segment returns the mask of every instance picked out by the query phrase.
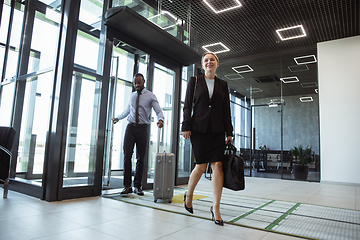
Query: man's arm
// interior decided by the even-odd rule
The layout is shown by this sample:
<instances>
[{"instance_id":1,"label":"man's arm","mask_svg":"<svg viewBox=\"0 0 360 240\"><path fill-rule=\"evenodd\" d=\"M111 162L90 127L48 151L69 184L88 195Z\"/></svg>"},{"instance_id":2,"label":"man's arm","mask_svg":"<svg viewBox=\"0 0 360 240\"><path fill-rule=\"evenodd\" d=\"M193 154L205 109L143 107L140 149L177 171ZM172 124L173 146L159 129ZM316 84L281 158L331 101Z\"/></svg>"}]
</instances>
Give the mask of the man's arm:
<instances>
[{"instance_id":1,"label":"man's arm","mask_svg":"<svg viewBox=\"0 0 360 240\"><path fill-rule=\"evenodd\" d=\"M164 117L164 116L158 101L155 95L153 95L153 100L151 105L155 112L157 116L158 121L157 124L158 127L161 128L163 127Z\"/></svg>"},{"instance_id":2,"label":"man's arm","mask_svg":"<svg viewBox=\"0 0 360 240\"><path fill-rule=\"evenodd\" d=\"M127 106L127 108L119 115L117 117L112 119L114 125L115 124L120 120L123 119L127 116L129 115L130 111L130 102Z\"/></svg>"}]
</instances>

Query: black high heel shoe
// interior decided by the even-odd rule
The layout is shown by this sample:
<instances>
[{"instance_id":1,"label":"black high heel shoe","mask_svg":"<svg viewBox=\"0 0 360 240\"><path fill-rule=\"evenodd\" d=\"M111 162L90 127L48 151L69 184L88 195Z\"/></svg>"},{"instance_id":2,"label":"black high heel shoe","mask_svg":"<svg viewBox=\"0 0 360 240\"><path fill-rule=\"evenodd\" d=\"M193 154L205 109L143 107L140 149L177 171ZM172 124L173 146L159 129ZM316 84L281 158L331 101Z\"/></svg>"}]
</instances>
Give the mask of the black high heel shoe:
<instances>
[{"instance_id":1,"label":"black high heel shoe","mask_svg":"<svg viewBox=\"0 0 360 240\"><path fill-rule=\"evenodd\" d=\"M214 216L213 210L213 206L211 206L210 209L210 211L212 215L212 219L216 225L218 225L223 226L224 224L223 220L216 220Z\"/></svg>"},{"instance_id":2,"label":"black high heel shoe","mask_svg":"<svg viewBox=\"0 0 360 240\"><path fill-rule=\"evenodd\" d=\"M187 190L184 194L184 206L186 210L192 214L193 214L193 209L191 206L190 208L186 206L186 196Z\"/></svg>"}]
</instances>

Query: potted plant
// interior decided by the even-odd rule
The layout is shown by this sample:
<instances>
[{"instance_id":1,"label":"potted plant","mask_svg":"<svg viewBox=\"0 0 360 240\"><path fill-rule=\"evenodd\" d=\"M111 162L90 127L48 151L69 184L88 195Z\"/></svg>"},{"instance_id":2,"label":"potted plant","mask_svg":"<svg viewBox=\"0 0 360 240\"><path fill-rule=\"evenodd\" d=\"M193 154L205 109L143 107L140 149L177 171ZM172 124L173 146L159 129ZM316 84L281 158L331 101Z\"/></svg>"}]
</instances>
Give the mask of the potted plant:
<instances>
[{"instance_id":1,"label":"potted plant","mask_svg":"<svg viewBox=\"0 0 360 240\"><path fill-rule=\"evenodd\" d=\"M293 170L294 178L297 179L306 180L308 176L308 169L309 169L308 165L313 162L314 162L314 160L312 152L312 147L307 146L306 148L303 148L302 145L297 146L299 147L295 147L290 150L289 153L294 159L295 161L293 166Z\"/></svg>"},{"instance_id":2,"label":"potted plant","mask_svg":"<svg viewBox=\"0 0 360 240\"><path fill-rule=\"evenodd\" d=\"M268 150L270 149L265 146L267 145L262 145L262 142L261 145L259 147L260 150Z\"/></svg>"}]
</instances>

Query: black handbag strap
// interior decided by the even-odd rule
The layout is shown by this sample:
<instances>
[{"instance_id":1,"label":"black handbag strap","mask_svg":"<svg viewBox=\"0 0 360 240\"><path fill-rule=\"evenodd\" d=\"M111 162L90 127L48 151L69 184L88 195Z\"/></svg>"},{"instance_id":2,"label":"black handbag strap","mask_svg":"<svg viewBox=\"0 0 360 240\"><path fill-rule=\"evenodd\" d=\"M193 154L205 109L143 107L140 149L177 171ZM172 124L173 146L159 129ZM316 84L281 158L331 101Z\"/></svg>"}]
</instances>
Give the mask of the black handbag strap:
<instances>
[{"instance_id":1,"label":"black handbag strap","mask_svg":"<svg viewBox=\"0 0 360 240\"><path fill-rule=\"evenodd\" d=\"M196 80L194 86L193 97L192 101L193 99L192 104L192 111L193 111L195 103L195 96L197 84L197 79L198 81L197 76L195 76Z\"/></svg>"}]
</instances>

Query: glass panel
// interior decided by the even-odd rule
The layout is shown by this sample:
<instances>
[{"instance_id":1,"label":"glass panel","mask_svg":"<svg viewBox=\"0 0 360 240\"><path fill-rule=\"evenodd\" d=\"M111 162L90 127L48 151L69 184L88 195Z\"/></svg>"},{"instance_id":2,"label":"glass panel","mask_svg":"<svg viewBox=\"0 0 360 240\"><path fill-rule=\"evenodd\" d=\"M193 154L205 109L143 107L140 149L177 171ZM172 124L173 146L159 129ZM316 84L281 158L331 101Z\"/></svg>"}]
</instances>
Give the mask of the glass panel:
<instances>
[{"instance_id":1,"label":"glass panel","mask_svg":"<svg viewBox=\"0 0 360 240\"><path fill-rule=\"evenodd\" d=\"M250 115L250 110L245 105L246 101L246 97L239 94L232 90L230 90L230 101L232 122L234 129L234 140L233 145L237 148L238 152L242 156L244 160L245 170L245 175L250 176L251 163L250 162L250 144L249 146L250 138L250 133L247 129L249 128L246 126L250 124L250 122L246 120L248 115Z\"/></svg>"},{"instance_id":2,"label":"glass panel","mask_svg":"<svg viewBox=\"0 0 360 240\"><path fill-rule=\"evenodd\" d=\"M256 169L258 173L264 172L269 173L277 173L279 168L278 160L280 160L279 155L281 148L281 121L280 106L269 107L269 98L261 98L255 99L254 116L254 125L253 125L255 132L255 149ZM263 106L255 106L257 105L265 105Z\"/></svg>"},{"instance_id":3,"label":"glass panel","mask_svg":"<svg viewBox=\"0 0 360 240\"><path fill-rule=\"evenodd\" d=\"M164 114L164 126L161 131L160 138L159 140L158 137L157 117L154 111L151 117L149 150L148 161L147 183L153 183L154 178L155 158L157 151L158 143L159 141L159 152L164 150L168 153L172 152L172 130L173 126L172 122L173 110L173 88L175 76L175 72L172 70L155 63L154 72L153 92L157 98L161 108Z\"/></svg>"},{"instance_id":4,"label":"glass panel","mask_svg":"<svg viewBox=\"0 0 360 240\"><path fill-rule=\"evenodd\" d=\"M178 177L178 178L185 177L189 177L189 176L191 172L191 150L192 152L191 146L190 139L184 139L181 132L181 126L183 119L183 108L185 99L187 84L188 80L190 77L188 73L189 68L188 67L184 67L182 73L181 95L181 99L180 120L180 127L179 146Z\"/></svg>"},{"instance_id":5,"label":"glass panel","mask_svg":"<svg viewBox=\"0 0 360 240\"><path fill-rule=\"evenodd\" d=\"M24 103L19 141L18 156L16 168L16 177L22 179L31 180L33 184L41 184L43 171L43 166L45 154L45 147L48 130L50 114L52 87L52 80L53 72L49 72L44 74L27 79L24 99Z\"/></svg>"},{"instance_id":6,"label":"glass panel","mask_svg":"<svg viewBox=\"0 0 360 240\"><path fill-rule=\"evenodd\" d=\"M22 9L15 9L14 12L13 23L11 31L10 44L10 50L8 54L8 56L5 75L5 79L13 78L16 74L16 72L18 57L19 52L18 52L20 45L21 34L23 18L24 15L23 10L23 5L20 5L16 4L17 8L18 7Z\"/></svg>"},{"instance_id":7,"label":"glass panel","mask_svg":"<svg viewBox=\"0 0 360 240\"><path fill-rule=\"evenodd\" d=\"M252 176L274 178L295 179L294 168L296 161L289 154L289 150L300 145L312 147L312 158L317 160L307 165L309 170L307 176L307 180L314 181L319 181L319 116L318 96L315 90L317 87L317 63L310 63L298 65L293 61L295 57L316 55L316 49L281 55L276 55L255 60L251 60L238 65L245 65L254 66L253 72L240 73L245 78L238 81L248 92L245 97L250 98L252 106L252 125L253 155ZM312 97L312 102L301 102L300 97ZM284 83L285 79L291 77L292 82ZM244 120L249 120L247 116ZM246 81L249 81L246 87ZM243 154L245 157L245 150ZM283 149L282 155L281 148Z\"/></svg>"},{"instance_id":8,"label":"glass panel","mask_svg":"<svg viewBox=\"0 0 360 240\"><path fill-rule=\"evenodd\" d=\"M102 19L103 0L82 0L81 3L79 17L79 21L88 25L92 26L92 32L96 29L100 30L101 23Z\"/></svg>"},{"instance_id":9,"label":"glass panel","mask_svg":"<svg viewBox=\"0 0 360 240\"><path fill-rule=\"evenodd\" d=\"M49 67L54 66L56 52L58 40L58 32L60 17L60 13L50 8L46 8L46 13L45 15L39 12L36 12L36 17L34 21L33 35L31 41L31 55L29 63L28 72L32 72Z\"/></svg>"},{"instance_id":10,"label":"glass panel","mask_svg":"<svg viewBox=\"0 0 360 240\"><path fill-rule=\"evenodd\" d=\"M3 7L1 15L1 19L0 34L0 42L4 44L5 46L8 30L9 20L10 16L10 12L11 8L9 5L9 3L4 3L8 1L4 1ZM2 68L2 65L1 66Z\"/></svg>"},{"instance_id":11,"label":"glass panel","mask_svg":"<svg viewBox=\"0 0 360 240\"><path fill-rule=\"evenodd\" d=\"M70 102L69 116L66 151L63 186L93 185L96 155L96 142L98 125L99 109L99 101L101 89L101 82L91 76L75 72L73 75Z\"/></svg>"},{"instance_id":12,"label":"glass panel","mask_svg":"<svg viewBox=\"0 0 360 240\"><path fill-rule=\"evenodd\" d=\"M116 117L124 111L129 103L130 96L133 90L133 84L132 84L135 59L135 55L126 50L132 51L136 50L137 57L139 57L139 72L143 74L146 80L147 76L148 55L127 44L119 41L115 39L114 42L112 68L111 73L112 79L117 79L117 85L112 89L112 84L110 84L109 93L109 98L110 98L112 93L115 94L114 100L109 99L109 111L112 112L108 114L108 131L107 131L104 170L103 184L105 189L123 188L123 167L124 163L123 142L125 132L128 122L126 118L116 124L112 124L111 118ZM136 164L136 155L133 153L132 160L132 169L135 170ZM134 152L136 152L136 144L134 147ZM109 163L110 165L110 174L109 171ZM145 83L146 86L147 81Z\"/></svg>"},{"instance_id":13,"label":"glass panel","mask_svg":"<svg viewBox=\"0 0 360 240\"><path fill-rule=\"evenodd\" d=\"M47 5L52 4L50 3L54 3L54 0L39 0L37 1L42 2L46 4ZM61 2L60 0L58 4L59 4L60 6Z\"/></svg>"},{"instance_id":14,"label":"glass panel","mask_svg":"<svg viewBox=\"0 0 360 240\"><path fill-rule=\"evenodd\" d=\"M93 37L99 33L101 27L102 15L103 1L95 0L97 1L87 0L82 0L80 8L79 19L80 23L86 24L91 29L87 29L88 32L80 30L79 29L76 41L75 57L74 61L75 63L91 69L97 70L97 66L99 50L99 41L98 37ZM88 33L91 32L92 34Z\"/></svg>"},{"instance_id":15,"label":"glass panel","mask_svg":"<svg viewBox=\"0 0 360 240\"><path fill-rule=\"evenodd\" d=\"M147 78L148 80L148 70L147 72L148 66L148 55L144 55L146 56L141 57L139 63L139 73L142 73L146 80ZM146 81L145 84L146 86Z\"/></svg>"},{"instance_id":16,"label":"glass panel","mask_svg":"<svg viewBox=\"0 0 360 240\"><path fill-rule=\"evenodd\" d=\"M13 105L14 96L15 92L14 89L16 85L15 82L14 82L1 86L1 90L0 109L0 126L11 126L11 117Z\"/></svg>"},{"instance_id":17,"label":"glass panel","mask_svg":"<svg viewBox=\"0 0 360 240\"><path fill-rule=\"evenodd\" d=\"M114 125L113 126L112 159L111 170L118 170L123 169L123 161L124 157L123 152L123 142L125 131L128 121L125 119ZM115 109L115 116L123 112L126 108L128 104L128 100L132 92L132 84L133 83L121 80L118 80L117 83Z\"/></svg>"},{"instance_id":18,"label":"glass panel","mask_svg":"<svg viewBox=\"0 0 360 240\"><path fill-rule=\"evenodd\" d=\"M98 56L99 48L99 39L91 35L79 30L78 33L76 40L76 45L74 63L95 70L97 69Z\"/></svg>"},{"instance_id":19,"label":"glass panel","mask_svg":"<svg viewBox=\"0 0 360 240\"><path fill-rule=\"evenodd\" d=\"M0 35L0 44L1 42L0 51L0 73L2 73L4 61L5 48L7 35L8 31L9 20L10 14L10 7L8 4L4 3L1 15ZM0 83L1 81L3 79L0 79Z\"/></svg>"},{"instance_id":20,"label":"glass panel","mask_svg":"<svg viewBox=\"0 0 360 240\"><path fill-rule=\"evenodd\" d=\"M282 61L284 77L295 76L300 80L297 82L283 84L284 104L283 114L284 116L284 126L283 142L285 155L284 156L284 178L289 179L315 181L320 181L319 166L319 108L319 100L318 95L314 90L318 88L317 71L317 63L310 63L298 65L294 64L294 58L301 56L317 55L316 49L312 51L309 51L286 55L282 56ZM305 164L309 170L305 174L303 179L298 179L297 177L296 166L298 163L293 157L289 156L288 151L296 147L300 148L301 145L304 149L311 146L311 157L313 162ZM295 94L288 94L290 86L292 88L295 86L299 86ZM311 101L302 101L302 97L311 98Z\"/></svg>"},{"instance_id":21,"label":"glass panel","mask_svg":"<svg viewBox=\"0 0 360 240\"><path fill-rule=\"evenodd\" d=\"M131 53L119 48L114 47L113 54L114 58L118 57L119 59L119 63L117 77L120 79L126 80L127 81L132 82L134 65L134 54ZM112 76L116 76L116 67L112 67Z\"/></svg>"},{"instance_id":22,"label":"glass panel","mask_svg":"<svg viewBox=\"0 0 360 240\"><path fill-rule=\"evenodd\" d=\"M117 116L123 112L126 108L129 103L130 96L132 92L133 88L132 80L133 76L134 62L134 54L128 52L122 49L114 47L113 54L113 58L119 58L118 72L117 73L118 78L115 95L115 103L114 116ZM113 126L112 152L111 163L111 171L123 170L123 163L124 159L123 150L123 141L126 127L128 123L127 117ZM133 169L135 169L136 163L135 153L132 159ZM112 72L112 76L116 76L116 67L113 63ZM136 147L134 147L134 152L136 152Z\"/></svg>"}]
</instances>

